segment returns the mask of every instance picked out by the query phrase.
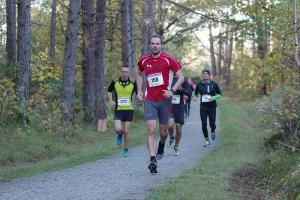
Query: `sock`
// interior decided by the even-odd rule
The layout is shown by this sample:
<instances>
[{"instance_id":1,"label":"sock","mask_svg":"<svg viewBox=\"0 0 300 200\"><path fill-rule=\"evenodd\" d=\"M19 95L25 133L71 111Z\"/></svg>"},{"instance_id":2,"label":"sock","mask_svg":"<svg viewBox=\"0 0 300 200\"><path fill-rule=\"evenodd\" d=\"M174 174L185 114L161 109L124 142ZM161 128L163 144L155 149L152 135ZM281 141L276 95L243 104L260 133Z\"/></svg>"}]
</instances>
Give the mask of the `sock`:
<instances>
[{"instance_id":1,"label":"sock","mask_svg":"<svg viewBox=\"0 0 300 200\"><path fill-rule=\"evenodd\" d=\"M156 157L155 156L151 156L150 158L151 162L157 162L156 159Z\"/></svg>"},{"instance_id":2,"label":"sock","mask_svg":"<svg viewBox=\"0 0 300 200\"><path fill-rule=\"evenodd\" d=\"M157 153L159 154L163 154L164 150L164 148L165 144L160 142L159 143Z\"/></svg>"}]
</instances>

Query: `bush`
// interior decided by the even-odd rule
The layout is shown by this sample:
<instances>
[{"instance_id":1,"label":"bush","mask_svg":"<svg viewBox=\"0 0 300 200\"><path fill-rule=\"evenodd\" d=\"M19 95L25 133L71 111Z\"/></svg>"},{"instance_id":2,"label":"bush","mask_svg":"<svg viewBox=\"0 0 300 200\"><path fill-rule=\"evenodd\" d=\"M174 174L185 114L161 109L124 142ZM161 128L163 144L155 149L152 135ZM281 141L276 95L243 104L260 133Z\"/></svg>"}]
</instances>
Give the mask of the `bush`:
<instances>
[{"instance_id":1,"label":"bush","mask_svg":"<svg viewBox=\"0 0 300 200\"><path fill-rule=\"evenodd\" d=\"M284 86L277 88L269 97L265 97L260 102L258 106L259 109L263 115L262 121L269 126L269 130L273 133L269 144L273 145L276 140L287 141L296 146L297 148L300 147L300 140L299 142L300 134L299 130L300 126L300 91L298 87L292 86Z\"/></svg>"}]
</instances>

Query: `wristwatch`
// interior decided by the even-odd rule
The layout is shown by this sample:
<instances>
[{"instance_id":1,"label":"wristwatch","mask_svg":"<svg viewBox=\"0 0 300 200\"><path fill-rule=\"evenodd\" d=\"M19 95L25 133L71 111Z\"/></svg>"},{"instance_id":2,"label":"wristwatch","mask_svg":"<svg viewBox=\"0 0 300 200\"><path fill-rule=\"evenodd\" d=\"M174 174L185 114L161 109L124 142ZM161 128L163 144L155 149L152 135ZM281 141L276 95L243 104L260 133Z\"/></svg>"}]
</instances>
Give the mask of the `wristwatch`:
<instances>
[{"instance_id":1,"label":"wristwatch","mask_svg":"<svg viewBox=\"0 0 300 200\"><path fill-rule=\"evenodd\" d=\"M175 92L171 87L170 91L174 94L175 94Z\"/></svg>"}]
</instances>

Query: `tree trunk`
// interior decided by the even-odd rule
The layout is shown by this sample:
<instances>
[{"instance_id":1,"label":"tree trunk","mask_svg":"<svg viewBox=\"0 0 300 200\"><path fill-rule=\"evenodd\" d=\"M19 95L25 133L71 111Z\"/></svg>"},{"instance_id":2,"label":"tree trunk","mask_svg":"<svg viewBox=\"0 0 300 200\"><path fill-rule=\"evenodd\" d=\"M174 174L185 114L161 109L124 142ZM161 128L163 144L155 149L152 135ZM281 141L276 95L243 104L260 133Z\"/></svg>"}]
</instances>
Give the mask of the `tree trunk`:
<instances>
[{"instance_id":1,"label":"tree trunk","mask_svg":"<svg viewBox=\"0 0 300 200\"><path fill-rule=\"evenodd\" d=\"M295 59L296 65L298 69L299 75L299 84L300 82L300 66L299 49L299 36L298 32L299 28L298 19L298 12L297 14L298 7L297 0L293 0L293 5L294 19L294 23L295 45Z\"/></svg>"},{"instance_id":2,"label":"tree trunk","mask_svg":"<svg viewBox=\"0 0 300 200\"><path fill-rule=\"evenodd\" d=\"M18 40L18 51L17 60L19 67L17 71L16 82L17 99L21 106L24 108L25 104L25 100L29 99L30 79L30 60L31 56L30 39L30 0L19 0L18 3L18 36L17 42Z\"/></svg>"},{"instance_id":3,"label":"tree trunk","mask_svg":"<svg viewBox=\"0 0 300 200\"><path fill-rule=\"evenodd\" d=\"M49 58L52 63L53 62L55 61L55 55L56 39L56 10L57 0L52 0L51 9L51 17L50 34L50 41Z\"/></svg>"},{"instance_id":4,"label":"tree trunk","mask_svg":"<svg viewBox=\"0 0 300 200\"><path fill-rule=\"evenodd\" d=\"M134 9L133 0L123 0L121 5L122 25L122 58L123 64L127 64L130 68L130 77L133 78L135 77L135 67L136 63L135 58L135 53L134 32Z\"/></svg>"},{"instance_id":5,"label":"tree trunk","mask_svg":"<svg viewBox=\"0 0 300 200\"><path fill-rule=\"evenodd\" d=\"M214 78L217 75L216 62L215 58L214 43L212 32L212 28L211 26L212 22L210 21L208 25L209 30L209 34L210 48L210 52L211 62L212 74Z\"/></svg>"},{"instance_id":6,"label":"tree trunk","mask_svg":"<svg viewBox=\"0 0 300 200\"><path fill-rule=\"evenodd\" d=\"M149 37L155 32L155 26L154 28L155 18L155 0L144 0L143 11L142 29L142 42L141 55L143 56L149 53L148 44Z\"/></svg>"},{"instance_id":7,"label":"tree trunk","mask_svg":"<svg viewBox=\"0 0 300 200\"><path fill-rule=\"evenodd\" d=\"M135 51L136 53L135 40L134 20L134 2L135 1L131 0L129 2L129 10L130 30L130 42L131 48L130 55L131 59L131 64L129 65L131 69L130 72L130 77L133 79L135 79L135 74L136 58Z\"/></svg>"},{"instance_id":8,"label":"tree trunk","mask_svg":"<svg viewBox=\"0 0 300 200\"><path fill-rule=\"evenodd\" d=\"M232 59L233 41L233 32L228 32L229 30L229 26L227 26L226 30L227 34L225 50L224 61L224 76L225 82L228 86L230 83L231 79L231 75L230 68Z\"/></svg>"},{"instance_id":9,"label":"tree trunk","mask_svg":"<svg viewBox=\"0 0 300 200\"><path fill-rule=\"evenodd\" d=\"M82 27L83 32L82 55L83 55L82 62L82 66L83 86L82 90L83 94L83 99L84 121L92 124L95 120L94 114L95 106L95 101L94 78L94 67L95 63L94 44L94 32L93 25L94 13L93 15L94 9L94 0L83 0L82 5L83 14Z\"/></svg>"},{"instance_id":10,"label":"tree trunk","mask_svg":"<svg viewBox=\"0 0 300 200\"><path fill-rule=\"evenodd\" d=\"M74 99L75 99L74 95L75 87L76 65L76 61L78 42L78 33L80 21L80 11L82 0L71 0L69 4L69 9L67 26L65 44L64 54L63 69L62 81L61 96L61 110L63 115L63 119L65 123L74 122Z\"/></svg>"},{"instance_id":11,"label":"tree trunk","mask_svg":"<svg viewBox=\"0 0 300 200\"><path fill-rule=\"evenodd\" d=\"M6 10L7 28L6 43L7 61L8 64L15 64L16 62L17 53L16 50L16 0L6 0Z\"/></svg>"},{"instance_id":12,"label":"tree trunk","mask_svg":"<svg viewBox=\"0 0 300 200\"><path fill-rule=\"evenodd\" d=\"M101 127L98 126L98 130L104 132L106 128L106 115L104 99L104 59L105 37L105 15L106 7L105 0L97 0L96 11L96 28L95 26L96 33L95 38L96 36L95 42L96 40L95 55L95 116L97 121L98 119L98 125L101 124Z\"/></svg>"},{"instance_id":13,"label":"tree trunk","mask_svg":"<svg viewBox=\"0 0 300 200\"><path fill-rule=\"evenodd\" d=\"M222 29L222 24L220 23L219 37L218 46L219 44L218 51L218 55L217 59L218 58L217 62L218 70L218 77L219 77L223 76L223 72L222 68L223 69L222 65L223 55L223 46L222 31L223 27Z\"/></svg>"},{"instance_id":14,"label":"tree trunk","mask_svg":"<svg viewBox=\"0 0 300 200\"><path fill-rule=\"evenodd\" d=\"M129 5L129 1L132 1L130 0L122 0L121 7L121 14L122 18L121 20L122 25L121 29L122 35L122 60L123 64L126 64L131 67L132 62L131 59L130 55L131 51L131 47L130 40L131 42L130 34L130 30Z\"/></svg>"}]
</instances>

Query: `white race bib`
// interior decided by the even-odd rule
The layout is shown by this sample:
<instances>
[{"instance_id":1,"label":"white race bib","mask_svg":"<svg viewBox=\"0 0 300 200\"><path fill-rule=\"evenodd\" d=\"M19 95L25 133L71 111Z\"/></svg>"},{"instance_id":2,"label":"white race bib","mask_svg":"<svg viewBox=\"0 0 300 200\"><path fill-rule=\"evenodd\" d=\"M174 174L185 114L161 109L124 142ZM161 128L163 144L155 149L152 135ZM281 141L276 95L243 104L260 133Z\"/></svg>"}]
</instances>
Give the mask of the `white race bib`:
<instances>
[{"instance_id":1,"label":"white race bib","mask_svg":"<svg viewBox=\"0 0 300 200\"><path fill-rule=\"evenodd\" d=\"M122 98L118 98L118 105L121 106L129 106L130 105L130 101L128 97L120 97Z\"/></svg>"},{"instance_id":2,"label":"white race bib","mask_svg":"<svg viewBox=\"0 0 300 200\"><path fill-rule=\"evenodd\" d=\"M211 95L202 95L201 98L202 98L202 102L209 102L209 100L211 97Z\"/></svg>"},{"instance_id":3,"label":"white race bib","mask_svg":"<svg viewBox=\"0 0 300 200\"><path fill-rule=\"evenodd\" d=\"M173 95L172 98L172 104L179 104L180 102L180 95Z\"/></svg>"},{"instance_id":4,"label":"white race bib","mask_svg":"<svg viewBox=\"0 0 300 200\"><path fill-rule=\"evenodd\" d=\"M153 74L149 74L147 77L148 83L150 87L153 87L163 85L164 83L162 75L162 73L157 73Z\"/></svg>"}]
</instances>

